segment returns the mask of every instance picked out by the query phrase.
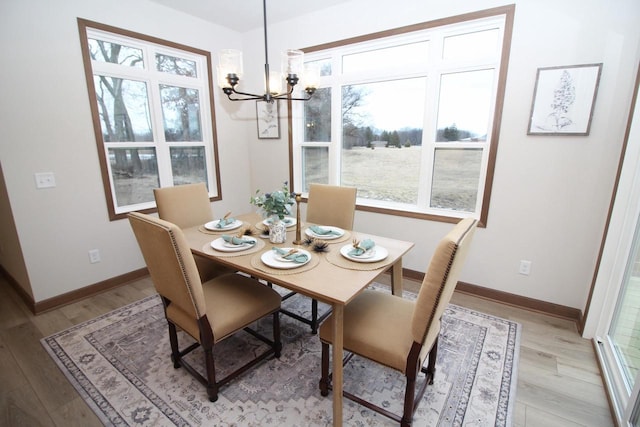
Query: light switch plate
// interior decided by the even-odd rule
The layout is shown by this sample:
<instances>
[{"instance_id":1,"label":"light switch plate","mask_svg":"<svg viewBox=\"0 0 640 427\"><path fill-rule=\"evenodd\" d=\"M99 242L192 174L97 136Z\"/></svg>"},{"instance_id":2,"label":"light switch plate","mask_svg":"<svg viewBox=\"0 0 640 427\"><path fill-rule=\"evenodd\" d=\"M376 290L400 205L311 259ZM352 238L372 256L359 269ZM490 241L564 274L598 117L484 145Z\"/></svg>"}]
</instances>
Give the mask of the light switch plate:
<instances>
[{"instance_id":1,"label":"light switch plate","mask_svg":"<svg viewBox=\"0 0 640 427\"><path fill-rule=\"evenodd\" d=\"M40 189L47 188L51 188L56 186L55 177L54 172L45 172L43 173L35 173L36 188Z\"/></svg>"}]
</instances>

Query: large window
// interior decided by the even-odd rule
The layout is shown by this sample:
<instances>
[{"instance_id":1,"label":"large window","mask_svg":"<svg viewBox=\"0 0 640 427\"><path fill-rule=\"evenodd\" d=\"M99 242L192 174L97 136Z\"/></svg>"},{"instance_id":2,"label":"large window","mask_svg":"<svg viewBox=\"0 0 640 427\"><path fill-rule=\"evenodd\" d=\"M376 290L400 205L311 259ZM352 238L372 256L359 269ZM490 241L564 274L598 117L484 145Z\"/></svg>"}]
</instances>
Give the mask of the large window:
<instances>
[{"instance_id":1,"label":"large window","mask_svg":"<svg viewBox=\"0 0 640 427\"><path fill-rule=\"evenodd\" d=\"M292 103L292 135L293 179L295 189L306 194L310 183L325 183L358 187L358 209L448 221L454 218L473 216L486 223L498 136L514 6L499 8L383 32L306 49L305 58L308 66L319 67L321 78L319 89L307 103Z\"/></svg>"},{"instance_id":2,"label":"large window","mask_svg":"<svg viewBox=\"0 0 640 427\"><path fill-rule=\"evenodd\" d=\"M78 19L95 132L105 191L111 219L117 219L134 210L151 210L155 208L154 188L201 182L206 182L211 199L220 199L220 190L210 72L210 53L85 20Z\"/></svg>"}]
</instances>

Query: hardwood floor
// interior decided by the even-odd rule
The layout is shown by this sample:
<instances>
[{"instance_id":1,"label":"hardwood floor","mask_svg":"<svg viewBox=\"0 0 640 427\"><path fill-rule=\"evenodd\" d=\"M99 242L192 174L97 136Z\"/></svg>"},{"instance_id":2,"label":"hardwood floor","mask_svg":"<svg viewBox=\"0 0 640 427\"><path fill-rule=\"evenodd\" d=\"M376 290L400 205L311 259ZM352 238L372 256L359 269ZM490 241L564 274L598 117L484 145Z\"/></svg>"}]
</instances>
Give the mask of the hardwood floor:
<instances>
[{"instance_id":1,"label":"hardwood floor","mask_svg":"<svg viewBox=\"0 0 640 427\"><path fill-rule=\"evenodd\" d=\"M44 337L100 315L121 306L155 293L149 277L34 317L6 281L0 275L0 426L97 426L102 425L92 411L68 382L38 341ZM614 426L591 343L580 337L574 323L560 319L456 292L453 298L453 303L519 322L522 326L519 369L517 375L518 382L514 421L515 427L557 427L588 426L599 427ZM419 284L405 278L404 289L415 290Z\"/></svg>"}]
</instances>

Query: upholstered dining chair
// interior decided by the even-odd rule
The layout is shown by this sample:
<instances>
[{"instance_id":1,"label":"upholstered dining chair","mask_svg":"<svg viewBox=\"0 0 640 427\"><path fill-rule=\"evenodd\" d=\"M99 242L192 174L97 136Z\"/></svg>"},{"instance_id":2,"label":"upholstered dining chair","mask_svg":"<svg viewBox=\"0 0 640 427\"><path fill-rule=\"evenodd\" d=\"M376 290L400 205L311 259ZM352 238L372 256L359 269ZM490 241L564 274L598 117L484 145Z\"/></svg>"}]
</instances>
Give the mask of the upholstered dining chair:
<instances>
[{"instance_id":1,"label":"upholstered dining chair","mask_svg":"<svg viewBox=\"0 0 640 427\"><path fill-rule=\"evenodd\" d=\"M459 274L465 260L477 223L475 219L462 219L438 244L430 262L417 297L414 301L380 291L366 290L345 306L343 321L343 348L348 353L344 361L345 365L355 354L401 372L406 376L406 383L403 413L402 417L346 391L342 391L345 397L394 420L402 426L410 426L416 409L428 385L433 383L441 318L455 289ZM328 395L331 378L329 372L329 348L333 341L333 315L320 326L319 334L322 345L320 390L323 396ZM416 394L416 379L422 371L426 377Z\"/></svg>"},{"instance_id":2,"label":"upholstered dining chair","mask_svg":"<svg viewBox=\"0 0 640 427\"><path fill-rule=\"evenodd\" d=\"M170 222L181 228L186 228L204 224L214 219L206 185L202 183L195 183L153 189L159 218ZM219 275L232 272L231 270L205 257L194 254L195 261L202 281L206 281Z\"/></svg>"},{"instance_id":3,"label":"upholstered dining chair","mask_svg":"<svg viewBox=\"0 0 640 427\"><path fill-rule=\"evenodd\" d=\"M357 191L356 187L337 186L322 184L310 184L309 189L306 216L306 221L314 224L339 227L345 230L352 230L353 226L356 203L356 195ZM318 301L312 298L311 303L311 318L305 318L284 308L280 309L282 313L294 318L306 324L310 325L312 334L317 334L318 326L330 313L330 309L318 318ZM286 300L297 293L291 291L282 298Z\"/></svg>"},{"instance_id":4,"label":"upholstered dining chair","mask_svg":"<svg viewBox=\"0 0 640 427\"><path fill-rule=\"evenodd\" d=\"M183 367L205 386L209 400L213 402L217 401L219 388L271 355L279 358L281 350L279 315L281 299L277 292L254 279L235 273L224 274L203 283L200 279L193 256L181 229L174 224L148 215L134 212L129 214L129 220L141 250L155 288L162 299L169 332L171 358L175 368ZM215 345L241 330L245 331L265 342L269 347L222 379L217 380L213 352ZM199 346L203 348L206 377L202 375L183 358ZM273 339L268 338L248 326L268 315L272 315ZM177 331L178 327L197 342L181 350L179 346Z\"/></svg>"},{"instance_id":5,"label":"upholstered dining chair","mask_svg":"<svg viewBox=\"0 0 640 427\"><path fill-rule=\"evenodd\" d=\"M355 187L337 186L322 184L310 184L309 189L306 216L306 222L322 225L335 226L347 230L352 230L354 221L357 189Z\"/></svg>"}]
</instances>

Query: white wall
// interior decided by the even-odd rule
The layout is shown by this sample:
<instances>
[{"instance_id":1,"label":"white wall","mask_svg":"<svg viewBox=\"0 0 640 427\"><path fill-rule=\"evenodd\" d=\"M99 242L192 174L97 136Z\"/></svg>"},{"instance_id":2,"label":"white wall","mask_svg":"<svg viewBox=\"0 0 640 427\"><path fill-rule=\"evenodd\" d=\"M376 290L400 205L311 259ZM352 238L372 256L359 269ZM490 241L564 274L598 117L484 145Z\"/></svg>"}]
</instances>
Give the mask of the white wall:
<instances>
[{"instance_id":1,"label":"white wall","mask_svg":"<svg viewBox=\"0 0 640 427\"><path fill-rule=\"evenodd\" d=\"M478 231L461 280L481 286L580 309L585 307L600 245L625 129L636 68L639 62L640 20L640 1L625 0L612 3L605 0L518 0L516 4L515 20L503 116L490 211L486 228ZM511 3L487 0L447 2L436 1L396 0L391 8L387 3L356 0L297 20L270 26L269 40L273 58L285 47L302 48L373 32ZM537 67L598 63L604 64L589 137L526 136ZM452 225L357 211L355 228L417 242L405 260L404 267L424 272L436 243ZM251 178L254 187L265 181L275 186L287 172L287 140L266 143L250 134L253 166L261 172ZM251 69L260 74L262 36L258 30L244 36L245 76ZM518 275L519 260L533 261L530 276ZM249 65L247 58L256 58L255 64Z\"/></svg>"},{"instance_id":2,"label":"white wall","mask_svg":"<svg viewBox=\"0 0 640 427\"><path fill-rule=\"evenodd\" d=\"M604 0L519 0L517 5L508 81L488 227L479 231L461 279L473 284L581 309L586 301L600 243L627 118L635 69L639 63L640 3L634 0L611 2ZM100 176L78 38L77 16L208 50L216 54L222 47L242 47L245 53L245 90L260 90L263 59L261 28L242 35L142 0L64 0L6 0L0 3L0 46L4 55L0 72L0 161L36 302L143 267L143 262L127 221L109 222ZM279 52L286 47L304 47L452 15L507 4L490 0L444 2L433 0L395 0L391 8L387 3L357 0L293 21L269 26L270 62L279 67ZM215 93L223 201L214 203L215 212L249 210L248 198L255 189L274 189L289 174L285 119L281 119L281 140L257 140L254 103L232 103ZM590 137L535 137L525 135L537 67L603 62L604 66ZM359 230L387 234L417 243L403 264L413 270L423 271L438 239L452 226L447 224L357 212L356 225ZM46 171L56 173L57 188L36 191L33 174ZM516 274L520 258L533 261L530 277ZM99 247L103 262L89 265L87 250Z\"/></svg>"},{"instance_id":3,"label":"white wall","mask_svg":"<svg viewBox=\"0 0 640 427\"><path fill-rule=\"evenodd\" d=\"M224 47L239 47L241 40L234 32L144 0L70 0L60 1L38 0L4 0L0 5L0 43L3 59L0 69L1 94L0 101L0 159L35 301L39 301L96 283L144 267L144 263L127 220L109 222L94 137L76 19L80 17L215 52ZM248 207L249 177L246 173L248 153L244 124L234 121L216 100L216 109L223 201L213 204L214 212L243 211ZM34 176L35 172L54 172L57 185L54 189L39 190L35 188ZM93 248L100 249L102 262L89 264L88 251Z\"/></svg>"}]
</instances>

